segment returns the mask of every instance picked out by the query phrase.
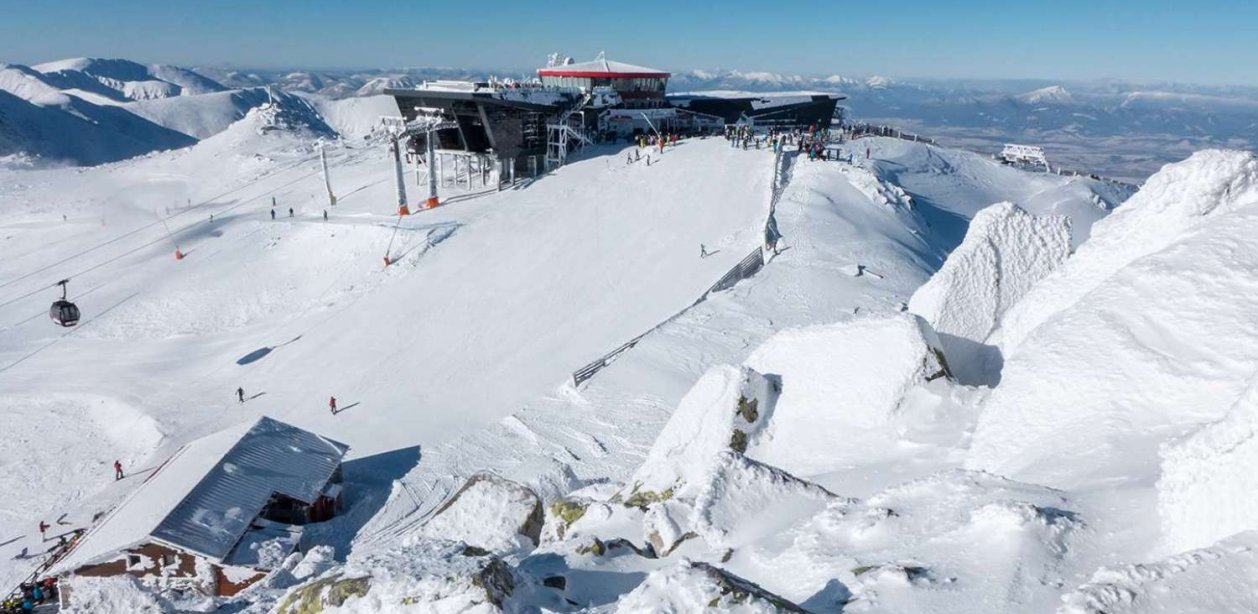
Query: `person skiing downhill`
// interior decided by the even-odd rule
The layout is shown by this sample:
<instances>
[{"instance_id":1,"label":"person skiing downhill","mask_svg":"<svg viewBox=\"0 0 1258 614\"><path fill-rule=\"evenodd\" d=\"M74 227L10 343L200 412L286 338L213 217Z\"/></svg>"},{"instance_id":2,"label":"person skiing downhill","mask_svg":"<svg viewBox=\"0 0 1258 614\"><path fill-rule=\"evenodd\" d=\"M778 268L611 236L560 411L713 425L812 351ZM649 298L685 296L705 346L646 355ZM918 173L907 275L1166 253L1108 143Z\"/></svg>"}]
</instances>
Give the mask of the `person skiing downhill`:
<instances>
[{"instance_id":1,"label":"person skiing downhill","mask_svg":"<svg viewBox=\"0 0 1258 614\"><path fill-rule=\"evenodd\" d=\"M41 520L39 524L39 530L41 534L41 538L43 538L46 542L46 530L51 527L45 522Z\"/></svg>"},{"instance_id":2,"label":"person skiing downhill","mask_svg":"<svg viewBox=\"0 0 1258 614\"><path fill-rule=\"evenodd\" d=\"M289 215L290 219L292 217L294 217L294 212L293 208L290 207L288 210Z\"/></svg>"},{"instance_id":3,"label":"person skiing downhill","mask_svg":"<svg viewBox=\"0 0 1258 614\"><path fill-rule=\"evenodd\" d=\"M237 394L239 403L244 403L245 401L244 396L244 392L242 387L238 387L236 394Z\"/></svg>"},{"instance_id":4,"label":"person skiing downhill","mask_svg":"<svg viewBox=\"0 0 1258 614\"><path fill-rule=\"evenodd\" d=\"M120 460L116 460L114 464L115 474L115 481L123 479L124 475L121 464Z\"/></svg>"},{"instance_id":5,"label":"person skiing downhill","mask_svg":"<svg viewBox=\"0 0 1258 614\"><path fill-rule=\"evenodd\" d=\"M274 208L272 208L270 212L271 218L273 220L277 219L276 218L276 213Z\"/></svg>"},{"instance_id":6,"label":"person skiing downhill","mask_svg":"<svg viewBox=\"0 0 1258 614\"><path fill-rule=\"evenodd\" d=\"M337 411L337 404L335 396L331 396L329 402L329 406L331 414L335 415Z\"/></svg>"}]
</instances>

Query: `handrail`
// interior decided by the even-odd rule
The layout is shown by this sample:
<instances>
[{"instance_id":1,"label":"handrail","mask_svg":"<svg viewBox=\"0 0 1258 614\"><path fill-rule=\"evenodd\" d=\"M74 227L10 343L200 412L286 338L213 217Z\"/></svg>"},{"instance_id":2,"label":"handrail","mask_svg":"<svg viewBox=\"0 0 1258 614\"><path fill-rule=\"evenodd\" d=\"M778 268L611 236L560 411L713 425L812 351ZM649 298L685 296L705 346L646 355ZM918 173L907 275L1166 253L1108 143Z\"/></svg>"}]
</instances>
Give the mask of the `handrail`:
<instances>
[{"instance_id":1,"label":"handrail","mask_svg":"<svg viewBox=\"0 0 1258 614\"><path fill-rule=\"evenodd\" d=\"M575 388L590 379L626 351L634 347L646 336L674 320L695 306L705 301L710 294L731 288L740 281L750 277L759 271L769 260L768 253L776 254L777 243L781 238L775 218L776 203L784 190L786 182L786 167L784 155L780 151L775 153L770 195L769 209L763 228L764 243L741 260L705 291L691 304L644 332L578 369L572 373L572 381Z\"/></svg>"}]
</instances>

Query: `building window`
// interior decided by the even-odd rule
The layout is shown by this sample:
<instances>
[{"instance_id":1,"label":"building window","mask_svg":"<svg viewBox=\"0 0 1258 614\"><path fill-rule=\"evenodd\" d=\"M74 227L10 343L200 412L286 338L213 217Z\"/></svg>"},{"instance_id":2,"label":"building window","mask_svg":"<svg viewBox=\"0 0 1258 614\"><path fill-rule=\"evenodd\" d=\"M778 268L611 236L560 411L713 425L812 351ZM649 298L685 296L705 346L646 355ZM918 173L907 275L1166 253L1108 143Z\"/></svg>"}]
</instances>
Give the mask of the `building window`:
<instances>
[{"instance_id":1,"label":"building window","mask_svg":"<svg viewBox=\"0 0 1258 614\"><path fill-rule=\"evenodd\" d=\"M172 566L176 564L176 557L172 554L163 554L161 557L161 563L163 567L167 567Z\"/></svg>"},{"instance_id":2,"label":"building window","mask_svg":"<svg viewBox=\"0 0 1258 614\"><path fill-rule=\"evenodd\" d=\"M127 557L127 565L129 569L135 568L139 566L141 562L141 556L134 554L128 554Z\"/></svg>"}]
</instances>

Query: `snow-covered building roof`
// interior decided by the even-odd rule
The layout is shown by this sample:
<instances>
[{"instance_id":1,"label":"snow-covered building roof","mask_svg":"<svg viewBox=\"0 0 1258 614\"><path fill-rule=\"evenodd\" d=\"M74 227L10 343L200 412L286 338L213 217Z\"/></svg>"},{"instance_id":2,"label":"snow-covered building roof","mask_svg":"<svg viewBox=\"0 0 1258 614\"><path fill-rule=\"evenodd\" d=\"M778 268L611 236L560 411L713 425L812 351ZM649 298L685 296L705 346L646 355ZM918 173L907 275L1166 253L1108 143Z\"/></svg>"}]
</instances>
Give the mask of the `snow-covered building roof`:
<instances>
[{"instance_id":1,"label":"snow-covered building roof","mask_svg":"<svg viewBox=\"0 0 1258 614\"><path fill-rule=\"evenodd\" d=\"M572 77L608 78L667 78L671 75L666 72L646 67L620 62L608 60L600 54L598 58L590 61L538 69L537 74L541 76Z\"/></svg>"},{"instance_id":2,"label":"snow-covered building roof","mask_svg":"<svg viewBox=\"0 0 1258 614\"><path fill-rule=\"evenodd\" d=\"M275 493L313 504L340 464L349 446L264 416L255 423L235 426L185 445L163 462L129 497L94 527L54 570L60 572L99 562L125 549L153 540L221 562L227 559Z\"/></svg>"}]
</instances>

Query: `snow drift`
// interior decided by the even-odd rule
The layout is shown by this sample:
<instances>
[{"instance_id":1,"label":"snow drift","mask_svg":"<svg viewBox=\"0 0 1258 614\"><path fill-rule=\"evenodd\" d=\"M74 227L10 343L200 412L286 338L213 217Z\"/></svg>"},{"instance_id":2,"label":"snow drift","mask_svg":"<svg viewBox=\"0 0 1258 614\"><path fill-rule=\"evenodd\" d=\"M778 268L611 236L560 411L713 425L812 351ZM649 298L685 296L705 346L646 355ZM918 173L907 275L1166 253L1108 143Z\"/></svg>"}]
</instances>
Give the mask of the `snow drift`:
<instances>
[{"instance_id":1,"label":"snow drift","mask_svg":"<svg viewBox=\"0 0 1258 614\"><path fill-rule=\"evenodd\" d=\"M761 588L753 583L706 563L685 561L675 566L652 572L640 586L619 600L613 611L619 614L635 614L665 612L684 612L711 611L750 614L790 612L804 612L798 606Z\"/></svg>"},{"instance_id":2,"label":"snow drift","mask_svg":"<svg viewBox=\"0 0 1258 614\"><path fill-rule=\"evenodd\" d=\"M1248 247L1258 228L1258 161L1248 152L1205 151L1161 171L1115 215L1095 225L1092 238L1067 263L1036 286L1007 315L1003 323L1005 360L1001 383L989 397L975 431L966 467L1063 487L1117 480L1151 480L1150 469L1157 466L1157 448L1167 438L1220 418L1251 381L1258 358L1258 316L1250 299L1258 290L1258 252Z\"/></svg>"},{"instance_id":3,"label":"snow drift","mask_svg":"<svg viewBox=\"0 0 1258 614\"><path fill-rule=\"evenodd\" d=\"M836 444L853 438L853 431L878 429L889 426L907 392L915 386L948 374L936 335L919 316L906 315L860 318L836 324L789 330L776 334L751 354L745 363L752 368L781 378L782 392L763 434L747 451L750 457L797 475L809 475L830 469Z\"/></svg>"},{"instance_id":4,"label":"snow drift","mask_svg":"<svg viewBox=\"0 0 1258 614\"><path fill-rule=\"evenodd\" d=\"M1162 475L1158 483L1158 503L1166 546L1173 552L1208 546L1220 539L1239 532L1258 529L1258 447L1258 385L1253 385L1235 404L1223 420L1205 427L1187 439L1167 446L1162 451Z\"/></svg>"},{"instance_id":5,"label":"snow drift","mask_svg":"<svg viewBox=\"0 0 1258 614\"><path fill-rule=\"evenodd\" d=\"M1086 584L1063 596L1058 614L1167 614L1241 612L1258 611L1258 594L1253 589L1254 578L1258 575L1258 533L1249 532L1223 541L1211 547L1179 554L1160 561L1099 569Z\"/></svg>"}]
</instances>

